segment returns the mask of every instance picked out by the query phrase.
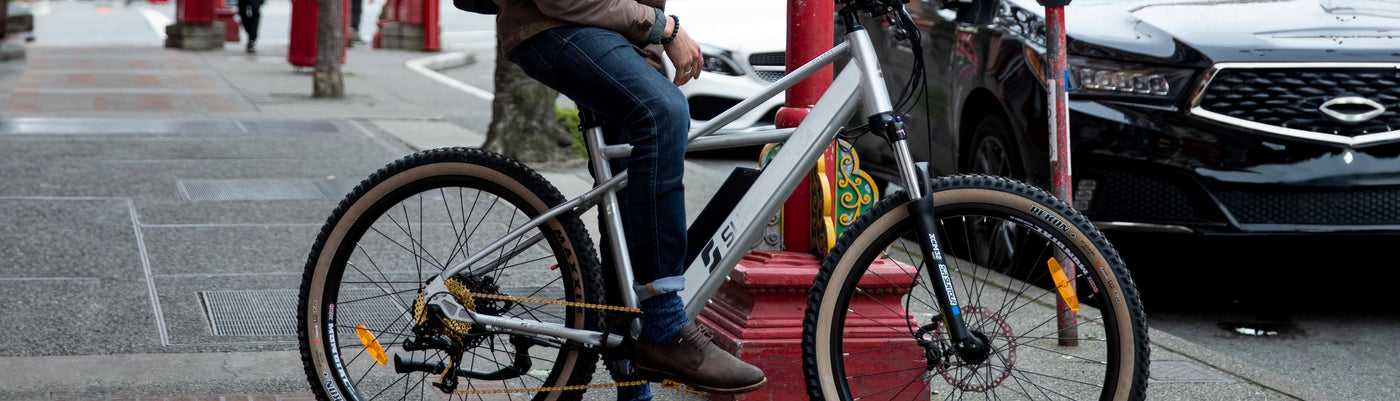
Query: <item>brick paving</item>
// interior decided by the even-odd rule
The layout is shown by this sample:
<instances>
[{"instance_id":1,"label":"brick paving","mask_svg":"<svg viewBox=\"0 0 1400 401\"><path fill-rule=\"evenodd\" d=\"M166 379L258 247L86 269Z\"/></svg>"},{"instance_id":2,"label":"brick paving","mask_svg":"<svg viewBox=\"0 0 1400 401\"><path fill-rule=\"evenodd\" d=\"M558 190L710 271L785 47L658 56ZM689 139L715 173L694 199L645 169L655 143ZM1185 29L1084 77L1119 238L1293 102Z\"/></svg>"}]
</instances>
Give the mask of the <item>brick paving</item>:
<instances>
[{"instance_id":1,"label":"brick paving","mask_svg":"<svg viewBox=\"0 0 1400 401\"><path fill-rule=\"evenodd\" d=\"M237 90L226 83L221 77L201 65L207 62L195 53L157 48L118 48L101 50L68 48L34 48L27 52L29 68L25 69L11 97L4 100L0 111L11 117L41 116L45 114L139 113L148 112L191 113L213 115L253 110L253 106Z\"/></svg>"}]
</instances>

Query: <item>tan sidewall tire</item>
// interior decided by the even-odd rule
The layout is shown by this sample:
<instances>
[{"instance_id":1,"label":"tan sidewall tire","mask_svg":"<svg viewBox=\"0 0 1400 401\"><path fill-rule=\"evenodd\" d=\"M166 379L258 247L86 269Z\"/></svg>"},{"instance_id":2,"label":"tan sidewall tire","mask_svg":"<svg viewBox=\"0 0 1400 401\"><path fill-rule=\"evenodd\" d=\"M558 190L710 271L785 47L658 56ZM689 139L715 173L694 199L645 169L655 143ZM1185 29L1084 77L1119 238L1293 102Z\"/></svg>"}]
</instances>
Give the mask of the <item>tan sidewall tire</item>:
<instances>
[{"instance_id":1,"label":"tan sidewall tire","mask_svg":"<svg viewBox=\"0 0 1400 401\"><path fill-rule=\"evenodd\" d=\"M372 207L397 189L426 178L442 176L465 176L476 177L499 185L523 199L536 211L549 210L548 205L521 182L495 169L476 164L456 162L441 162L427 164L399 172L376 184L355 200L341 216L321 247L308 293L314 294L316 301L323 297L331 264L352 226ZM338 387L336 377L344 377L344 372L335 372L327 351L330 341L323 345L310 347L311 357L317 374L326 393L332 401L337 401L336 396L345 397L346 392ZM313 339L327 338L319 302L308 302L305 312L307 317L305 328ZM562 363L562 372L573 372L580 353L573 350ZM547 225L549 229L558 233L568 232L558 220L551 220ZM575 250L574 239L567 235L560 235L564 249ZM569 252L564 256L574 267L579 265L578 252ZM567 269L575 283L583 282L578 269ZM561 374L562 383L555 383L550 386L563 386L573 378ZM558 399L562 392L549 394L547 400ZM575 321L582 323L585 319L580 309Z\"/></svg>"},{"instance_id":2,"label":"tan sidewall tire","mask_svg":"<svg viewBox=\"0 0 1400 401\"><path fill-rule=\"evenodd\" d=\"M998 205L1025 212L1064 229L1062 233L1070 239L1072 246L1081 251L1107 288L1106 293L1112 300L1112 313L1116 317L1119 339L1133 339L1132 315L1126 303L1117 277L1102 253L1089 236L1078 227L1067 223L1070 219L1030 199L1001 191L977 188L956 188L936 192L935 207L965 203ZM891 209L862 230L844 250L824 288L816 328L831 328L843 284L856 269L854 264L879 237L895 225L909 217L908 202ZM1137 357L1134 340L1119 341L1120 353L1130 361L1119 365L1115 400L1127 400L1131 392L1135 364L1130 360ZM817 369L822 392L829 400L840 399L832 369ZM833 366L838 360L829 347L815 346L816 366ZM818 329L815 333L815 344L831 344L831 330ZM1048 214L1031 213L1033 207Z\"/></svg>"}]
</instances>

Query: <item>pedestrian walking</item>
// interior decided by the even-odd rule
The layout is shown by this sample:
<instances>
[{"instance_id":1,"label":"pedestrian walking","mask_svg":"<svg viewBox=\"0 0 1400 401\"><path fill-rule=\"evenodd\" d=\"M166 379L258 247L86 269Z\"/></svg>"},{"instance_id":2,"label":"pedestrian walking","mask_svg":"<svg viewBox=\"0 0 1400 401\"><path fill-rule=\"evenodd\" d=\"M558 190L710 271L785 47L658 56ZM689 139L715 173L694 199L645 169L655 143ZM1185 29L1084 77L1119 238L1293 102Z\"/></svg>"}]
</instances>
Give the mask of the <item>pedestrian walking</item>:
<instances>
[{"instance_id":1,"label":"pedestrian walking","mask_svg":"<svg viewBox=\"0 0 1400 401\"><path fill-rule=\"evenodd\" d=\"M244 29L247 36L246 49L246 53L256 53L255 45L258 35L258 28L260 17L260 9L264 0L237 0L237 5L240 22Z\"/></svg>"},{"instance_id":2,"label":"pedestrian walking","mask_svg":"<svg viewBox=\"0 0 1400 401\"><path fill-rule=\"evenodd\" d=\"M351 45L364 43L364 41L361 37L359 31L361 22L361 18L364 0L350 0L350 11L349 42ZM373 4L373 0L370 0L370 4Z\"/></svg>"}]
</instances>

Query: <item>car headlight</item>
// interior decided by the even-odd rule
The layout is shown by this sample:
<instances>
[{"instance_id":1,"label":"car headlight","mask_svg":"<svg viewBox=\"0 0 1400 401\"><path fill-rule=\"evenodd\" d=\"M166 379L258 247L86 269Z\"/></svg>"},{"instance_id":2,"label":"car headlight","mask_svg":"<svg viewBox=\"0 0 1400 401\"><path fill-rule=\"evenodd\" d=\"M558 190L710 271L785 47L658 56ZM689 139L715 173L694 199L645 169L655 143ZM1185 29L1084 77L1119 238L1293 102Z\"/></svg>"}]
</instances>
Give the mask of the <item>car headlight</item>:
<instances>
[{"instance_id":1,"label":"car headlight","mask_svg":"<svg viewBox=\"0 0 1400 401\"><path fill-rule=\"evenodd\" d=\"M1164 100L1175 99L1188 85L1194 70L1114 61L1084 57L1072 56L1068 58L1069 69L1068 90L1071 95L1083 95L1139 98Z\"/></svg>"},{"instance_id":2,"label":"car headlight","mask_svg":"<svg viewBox=\"0 0 1400 401\"><path fill-rule=\"evenodd\" d=\"M733 53L729 51L716 49L701 45L703 63L701 68L703 72L735 76L744 75L743 70L733 58Z\"/></svg>"}]
</instances>

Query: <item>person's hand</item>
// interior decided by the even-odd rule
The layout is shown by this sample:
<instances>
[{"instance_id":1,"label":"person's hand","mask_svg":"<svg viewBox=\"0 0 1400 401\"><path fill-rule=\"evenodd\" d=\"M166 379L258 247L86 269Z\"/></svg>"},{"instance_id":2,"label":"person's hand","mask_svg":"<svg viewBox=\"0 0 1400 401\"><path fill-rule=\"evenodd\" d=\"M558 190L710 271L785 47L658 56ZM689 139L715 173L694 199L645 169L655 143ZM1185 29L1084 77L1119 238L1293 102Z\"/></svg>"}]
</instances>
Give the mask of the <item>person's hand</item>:
<instances>
[{"instance_id":1,"label":"person's hand","mask_svg":"<svg viewBox=\"0 0 1400 401\"><path fill-rule=\"evenodd\" d=\"M703 61L699 45L690 37L684 28L679 28L675 39L663 46L665 53L676 70L673 81L677 86L681 86L693 79L698 79ZM674 19L667 17L667 25L663 34L668 35L676 28Z\"/></svg>"}]
</instances>

